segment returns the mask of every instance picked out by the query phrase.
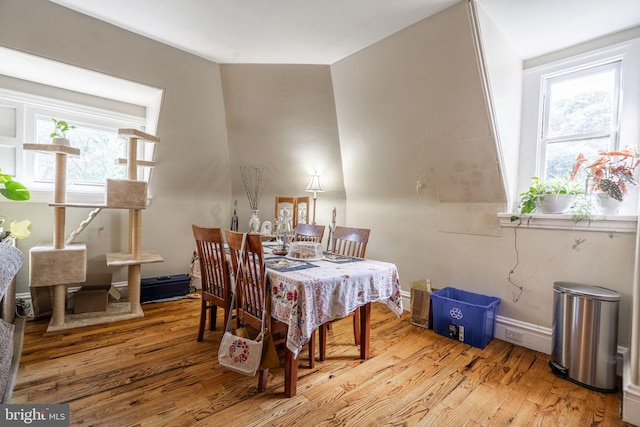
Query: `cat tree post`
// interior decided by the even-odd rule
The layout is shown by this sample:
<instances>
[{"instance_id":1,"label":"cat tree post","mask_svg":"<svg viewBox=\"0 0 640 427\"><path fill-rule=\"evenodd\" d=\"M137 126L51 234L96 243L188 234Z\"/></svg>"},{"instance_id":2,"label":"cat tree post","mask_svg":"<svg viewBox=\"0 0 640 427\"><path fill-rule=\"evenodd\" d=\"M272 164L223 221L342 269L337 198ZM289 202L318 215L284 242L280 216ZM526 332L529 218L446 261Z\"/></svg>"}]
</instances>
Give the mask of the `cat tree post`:
<instances>
[{"instance_id":1,"label":"cat tree post","mask_svg":"<svg viewBox=\"0 0 640 427\"><path fill-rule=\"evenodd\" d=\"M50 322L50 327L61 327L65 321L67 289L68 284L85 282L86 278L86 246L82 244L65 245L66 205L66 181L67 155L80 155L80 150L70 146L63 140L54 139L54 144L24 144L25 150L38 151L47 154L55 154L55 168L53 240L52 244L36 245L30 251L30 261L29 274L31 287L49 287L51 298L52 316Z\"/></svg>"},{"instance_id":2,"label":"cat tree post","mask_svg":"<svg viewBox=\"0 0 640 427\"><path fill-rule=\"evenodd\" d=\"M66 201L66 176L67 154L57 152L55 155L56 162L55 171L56 176L55 181L54 198L54 202L64 204ZM64 283L51 287L52 301L52 313L51 324L55 326L59 326L63 324L65 315L67 287ZM66 212L65 207L53 207L54 213L53 250L63 250L65 246L65 240L64 236L65 232Z\"/></svg>"}]
</instances>

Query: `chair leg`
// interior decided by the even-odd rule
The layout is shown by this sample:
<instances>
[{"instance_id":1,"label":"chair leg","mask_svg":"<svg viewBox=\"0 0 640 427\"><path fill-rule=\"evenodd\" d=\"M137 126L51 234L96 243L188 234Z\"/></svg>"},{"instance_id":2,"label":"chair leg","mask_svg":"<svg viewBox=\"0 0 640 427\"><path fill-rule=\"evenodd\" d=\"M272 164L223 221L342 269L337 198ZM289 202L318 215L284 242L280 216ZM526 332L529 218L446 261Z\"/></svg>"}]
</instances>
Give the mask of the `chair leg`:
<instances>
[{"instance_id":1,"label":"chair leg","mask_svg":"<svg viewBox=\"0 0 640 427\"><path fill-rule=\"evenodd\" d=\"M358 307L354 312L353 320L354 336L355 345L360 345L361 341L360 320L360 311Z\"/></svg>"},{"instance_id":2,"label":"chair leg","mask_svg":"<svg viewBox=\"0 0 640 427\"><path fill-rule=\"evenodd\" d=\"M262 392L266 390L267 383L269 370L265 369L266 370L262 370L258 371L258 378L259 376L258 385L258 392Z\"/></svg>"},{"instance_id":3,"label":"chair leg","mask_svg":"<svg viewBox=\"0 0 640 427\"><path fill-rule=\"evenodd\" d=\"M310 339L308 343L309 351L309 369L313 369L315 365L315 339L316 331L314 330L311 335Z\"/></svg>"},{"instance_id":4,"label":"chair leg","mask_svg":"<svg viewBox=\"0 0 640 427\"><path fill-rule=\"evenodd\" d=\"M325 360L326 352L326 343L327 329L327 325L324 324L319 327L319 361L323 361Z\"/></svg>"},{"instance_id":5,"label":"chair leg","mask_svg":"<svg viewBox=\"0 0 640 427\"><path fill-rule=\"evenodd\" d=\"M201 312L199 328L198 336L197 341L200 342L203 340L204 331L206 319L207 309L206 304L204 300L202 300L201 307Z\"/></svg>"},{"instance_id":6,"label":"chair leg","mask_svg":"<svg viewBox=\"0 0 640 427\"><path fill-rule=\"evenodd\" d=\"M217 313L217 306L213 304L210 308L210 331L214 331L216 327Z\"/></svg>"}]
</instances>

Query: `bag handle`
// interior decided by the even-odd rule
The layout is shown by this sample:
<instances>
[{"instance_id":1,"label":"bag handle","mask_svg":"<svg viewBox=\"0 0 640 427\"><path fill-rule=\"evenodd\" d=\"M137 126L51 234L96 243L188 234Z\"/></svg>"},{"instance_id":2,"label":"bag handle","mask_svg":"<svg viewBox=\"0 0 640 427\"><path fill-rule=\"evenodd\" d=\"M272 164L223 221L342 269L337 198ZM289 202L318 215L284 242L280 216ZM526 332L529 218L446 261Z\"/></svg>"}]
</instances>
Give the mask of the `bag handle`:
<instances>
[{"instance_id":1,"label":"bag handle","mask_svg":"<svg viewBox=\"0 0 640 427\"><path fill-rule=\"evenodd\" d=\"M237 292L237 280L238 274L236 271L232 271L232 296L230 306L229 314L227 319L226 330L227 332L231 332L231 325L233 305L235 301L235 297ZM240 250L241 262L241 266L239 261L238 264L242 271L247 271L247 258L244 257L244 253L247 235L247 233L243 233L243 237L241 246ZM261 326L262 326L261 331L255 341L260 341L261 337L264 336L265 329L265 319L266 311L263 303Z\"/></svg>"},{"instance_id":2,"label":"bag handle","mask_svg":"<svg viewBox=\"0 0 640 427\"><path fill-rule=\"evenodd\" d=\"M232 262L232 268L230 272L230 280L232 287L231 291L232 295L229 307L230 307L229 312L227 317L226 328L226 332L231 332L231 327L232 313L234 305L237 287L237 278L238 276L236 271L234 271ZM244 251L246 241L247 233L243 233L243 236L240 251L241 257Z\"/></svg>"}]
</instances>

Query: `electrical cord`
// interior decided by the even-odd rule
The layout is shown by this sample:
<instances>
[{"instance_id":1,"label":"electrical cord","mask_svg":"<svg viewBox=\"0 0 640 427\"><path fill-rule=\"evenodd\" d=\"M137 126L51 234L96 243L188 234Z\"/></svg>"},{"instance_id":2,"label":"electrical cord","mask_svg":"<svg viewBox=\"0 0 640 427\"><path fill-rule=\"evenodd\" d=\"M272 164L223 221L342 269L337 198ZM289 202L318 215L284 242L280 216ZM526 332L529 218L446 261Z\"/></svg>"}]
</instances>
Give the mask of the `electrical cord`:
<instances>
[{"instance_id":1,"label":"electrical cord","mask_svg":"<svg viewBox=\"0 0 640 427\"><path fill-rule=\"evenodd\" d=\"M28 317L28 316L31 311L31 306L28 302L21 299L20 299L16 301L15 308L15 315L18 317L23 318Z\"/></svg>"},{"instance_id":2,"label":"electrical cord","mask_svg":"<svg viewBox=\"0 0 640 427\"><path fill-rule=\"evenodd\" d=\"M523 287L516 284L512 279L512 275L515 271L519 264L519 252L517 246L517 230L522 222L521 218L518 218L519 222L514 229L514 248L516 255L516 262L512 269L509 272L507 279L508 282L519 290L518 294L514 298L512 302L517 303L523 292Z\"/></svg>"}]
</instances>

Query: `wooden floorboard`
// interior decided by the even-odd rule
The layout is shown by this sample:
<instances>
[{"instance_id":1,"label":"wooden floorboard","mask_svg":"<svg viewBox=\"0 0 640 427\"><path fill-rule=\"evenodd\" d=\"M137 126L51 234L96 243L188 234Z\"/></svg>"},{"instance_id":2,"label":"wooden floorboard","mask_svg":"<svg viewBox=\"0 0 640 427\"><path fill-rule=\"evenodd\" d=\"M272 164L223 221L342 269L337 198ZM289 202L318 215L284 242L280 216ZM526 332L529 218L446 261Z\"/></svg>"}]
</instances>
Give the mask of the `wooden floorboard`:
<instances>
[{"instance_id":1,"label":"wooden floorboard","mask_svg":"<svg viewBox=\"0 0 640 427\"><path fill-rule=\"evenodd\" d=\"M359 361L359 350L353 343L352 322L350 318L335 323L328 337L327 359L309 370L306 347L300 355L297 395L291 399L284 398L284 372L282 367L270 370L268 389L262 393L257 393L257 377L246 377L227 370L217 364L217 351L222 333L220 327L215 331L206 331L204 342L196 342L200 305L198 298L187 298L177 301L143 305L145 317L104 325L87 327L56 333L46 333L49 319L31 320L26 323L23 351L12 403L69 404L71 425L78 426L377 426L629 426L620 419L620 393L599 393L556 377L548 367L549 356L495 339L482 350L412 325L408 313L398 318L383 304L372 304L371 359ZM224 324L220 309L217 324Z\"/></svg>"}]
</instances>

